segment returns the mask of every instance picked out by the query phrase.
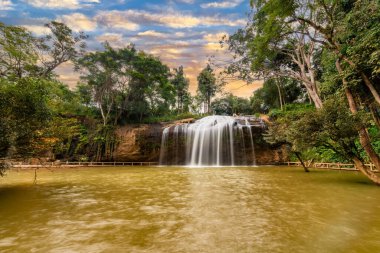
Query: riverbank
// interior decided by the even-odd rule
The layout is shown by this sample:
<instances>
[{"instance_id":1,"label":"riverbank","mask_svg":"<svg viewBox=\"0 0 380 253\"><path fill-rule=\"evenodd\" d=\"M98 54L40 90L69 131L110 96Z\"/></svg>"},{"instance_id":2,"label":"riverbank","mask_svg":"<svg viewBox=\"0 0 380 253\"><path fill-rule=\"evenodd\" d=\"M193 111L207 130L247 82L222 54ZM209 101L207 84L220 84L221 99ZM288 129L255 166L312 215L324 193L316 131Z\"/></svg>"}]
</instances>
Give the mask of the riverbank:
<instances>
[{"instance_id":1,"label":"riverbank","mask_svg":"<svg viewBox=\"0 0 380 253\"><path fill-rule=\"evenodd\" d=\"M23 163L21 162L13 163L11 168L16 169L27 169L50 168L62 168L85 167L114 167L149 166L159 166L159 162L70 162L46 162L38 164ZM327 170L357 171L359 171L354 164L346 163L305 163L308 168ZM281 162L283 163L267 164L264 166L277 166L298 167L302 167L302 164L299 162ZM379 173L380 171L375 168L374 164L365 164L374 172ZM257 166L234 166L237 167L259 167Z\"/></svg>"},{"instance_id":2,"label":"riverbank","mask_svg":"<svg viewBox=\"0 0 380 253\"><path fill-rule=\"evenodd\" d=\"M350 171L359 171L355 166L355 164L347 163L330 163L320 162L322 163L316 162L318 163L306 163L306 167L310 168L319 169L341 170ZM283 162L285 163L280 163L275 165L285 165L290 167L293 166L298 167L302 167L302 166L301 162ZM369 167L371 171L378 173L380 172L379 170L377 170L374 164L370 163L371 164L365 164L365 166Z\"/></svg>"}]
</instances>

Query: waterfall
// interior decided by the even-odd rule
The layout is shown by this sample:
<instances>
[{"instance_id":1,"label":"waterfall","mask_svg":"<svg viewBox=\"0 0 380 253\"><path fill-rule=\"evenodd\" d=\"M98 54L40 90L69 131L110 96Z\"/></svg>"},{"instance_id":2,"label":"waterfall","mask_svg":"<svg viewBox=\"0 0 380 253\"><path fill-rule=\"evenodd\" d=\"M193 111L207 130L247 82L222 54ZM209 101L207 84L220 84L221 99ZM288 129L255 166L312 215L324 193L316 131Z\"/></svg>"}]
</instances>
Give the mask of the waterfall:
<instances>
[{"instance_id":1,"label":"waterfall","mask_svg":"<svg viewBox=\"0 0 380 253\"><path fill-rule=\"evenodd\" d=\"M263 122L259 119L252 117L242 117L220 116L214 116L208 116L189 124L179 124L165 128L162 135L160 162L161 165L177 165L200 166L224 166L247 165L255 165L254 135L252 129L255 125L252 121L259 123L261 128Z\"/></svg>"}]
</instances>

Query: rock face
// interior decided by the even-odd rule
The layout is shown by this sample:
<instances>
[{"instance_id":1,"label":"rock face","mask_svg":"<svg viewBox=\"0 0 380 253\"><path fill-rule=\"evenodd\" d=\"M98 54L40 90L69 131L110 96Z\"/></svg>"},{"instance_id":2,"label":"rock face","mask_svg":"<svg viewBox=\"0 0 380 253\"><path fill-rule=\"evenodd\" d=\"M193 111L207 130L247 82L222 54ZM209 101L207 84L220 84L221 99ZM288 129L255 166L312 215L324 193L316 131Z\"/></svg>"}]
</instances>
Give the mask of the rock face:
<instances>
[{"instance_id":1,"label":"rock face","mask_svg":"<svg viewBox=\"0 0 380 253\"><path fill-rule=\"evenodd\" d=\"M115 161L158 162L160 157L160 150L162 133L164 128L171 124L131 124L118 128L116 134L118 137L118 144L115 149L113 156ZM253 132L256 161L256 165L271 164L288 161L289 155L285 147L286 146L280 146L274 147L264 141L262 134L266 131L262 128L255 128Z\"/></svg>"},{"instance_id":2,"label":"rock face","mask_svg":"<svg viewBox=\"0 0 380 253\"><path fill-rule=\"evenodd\" d=\"M115 161L121 161L158 162L160 154L160 150L161 138L162 132L165 125L159 124L132 124L121 127L116 130L117 140L118 138L118 144L115 149L113 157Z\"/></svg>"}]
</instances>

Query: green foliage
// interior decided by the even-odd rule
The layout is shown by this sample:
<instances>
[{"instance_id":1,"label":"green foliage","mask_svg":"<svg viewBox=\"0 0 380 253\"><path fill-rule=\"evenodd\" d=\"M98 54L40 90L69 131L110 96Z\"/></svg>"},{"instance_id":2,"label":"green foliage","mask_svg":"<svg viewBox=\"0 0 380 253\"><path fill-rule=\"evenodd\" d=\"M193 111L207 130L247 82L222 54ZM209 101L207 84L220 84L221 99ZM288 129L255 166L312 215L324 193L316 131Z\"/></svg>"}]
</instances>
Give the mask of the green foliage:
<instances>
[{"instance_id":1,"label":"green foliage","mask_svg":"<svg viewBox=\"0 0 380 253\"><path fill-rule=\"evenodd\" d=\"M198 114L194 114L187 112L188 113L176 114L169 114L161 116L153 116L144 118L142 122L140 123L151 124L149 123L154 123L169 122L179 120L192 118L194 119L198 119L202 116Z\"/></svg>"},{"instance_id":2,"label":"green foliage","mask_svg":"<svg viewBox=\"0 0 380 253\"><path fill-rule=\"evenodd\" d=\"M222 84L218 84L214 73L213 70L209 64L201 71L197 78L198 82L198 94L203 103L207 106L207 110L205 110L209 113L211 109L211 100L220 89Z\"/></svg>"},{"instance_id":3,"label":"green foliage","mask_svg":"<svg viewBox=\"0 0 380 253\"><path fill-rule=\"evenodd\" d=\"M33 141L37 136L37 131L43 128L50 118L52 114L48 106L49 98L48 81L34 78L23 78L15 82L8 81L4 79L0 79L0 116L1 120L0 135L0 156L3 157L7 155L12 155L17 149L17 153L25 155L31 155L34 151L31 147Z\"/></svg>"},{"instance_id":4,"label":"green foliage","mask_svg":"<svg viewBox=\"0 0 380 253\"><path fill-rule=\"evenodd\" d=\"M277 109L281 108L280 100L284 104L299 103L305 103L306 92L300 85L299 83L291 79L283 78L277 80L271 79L263 83L263 87L256 90L250 100L254 112L259 113L268 113L272 109ZM281 94L281 100L279 99Z\"/></svg>"},{"instance_id":5,"label":"green foliage","mask_svg":"<svg viewBox=\"0 0 380 253\"><path fill-rule=\"evenodd\" d=\"M180 66L178 69L174 69L174 76L171 81L172 85L173 85L176 92L177 100L177 109L178 113L188 112L189 111L190 99L190 94L188 91L189 84L189 80L185 77L183 67L184 66Z\"/></svg>"},{"instance_id":6,"label":"green foliage","mask_svg":"<svg viewBox=\"0 0 380 253\"><path fill-rule=\"evenodd\" d=\"M103 120L103 125L122 123L120 119L128 119L142 121L143 117L151 115L160 115L168 113L175 102L175 90L173 86L169 81L170 72L168 67L162 63L159 59L141 52L136 51L133 45L119 49L115 49L105 43L105 51L89 53L80 59L77 64L77 69L85 70L86 74L82 76L83 83L78 87L78 91L83 97L83 101L87 104L95 103L100 111L101 116Z\"/></svg>"},{"instance_id":7,"label":"green foliage","mask_svg":"<svg viewBox=\"0 0 380 253\"><path fill-rule=\"evenodd\" d=\"M380 76L380 69L379 65L380 59L380 43L379 39L380 35L380 4L378 1L364 0L356 1L354 5L350 6L352 8L341 8L341 14L342 16L338 28L340 32L337 37L344 45L342 48L342 52L352 59L356 66L362 70L368 73L369 76L378 77Z\"/></svg>"},{"instance_id":8,"label":"green foliage","mask_svg":"<svg viewBox=\"0 0 380 253\"><path fill-rule=\"evenodd\" d=\"M35 46L36 38L33 37L29 31L22 27L8 26L0 22L0 77L5 78L12 80L16 78L20 78L28 74L34 70L37 63L38 55Z\"/></svg>"},{"instance_id":9,"label":"green foliage","mask_svg":"<svg viewBox=\"0 0 380 253\"><path fill-rule=\"evenodd\" d=\"M320 158L328 157L336 161L345 161L349 160L354 156L360 156L361 149L357 144L357 132L360 127L368 125L368 114L358 114L354 115L349 112L345 103L340 98L330 99L325 101L323 109L317 110L305 107L286 108L292 110L271 114L275 122L269 129L267 139L273 143L286 143L290 145L293 151L301 153L310 150L316 151Z\"/></svg>"},{"instance_id":10,"label":"green foliage","mask_svg":"<svg viewBox=\"0 0 380 253\"><path fill-rule=\"evenodd\" d=\"M309 114L310 113L315 110L314 106L310 104L299 104L293 103L295 104L291 104L285 105L285 106L283 110L277 109L272 109L268 115L273 119L275 120L278 118L286 118L293 119L297 120L300 116Z\"/></svg>"},{"instance_id":11,"label":"green foliage","mask_svg":"<svg viewBox=\"0 0 380 253\"><path fill-rule=\"evenodd\" d=\"M174 106L175 102L175 89L169 80L170 73L168 67L161 62L158 58L141 52L138 57L133 63L133 70L132 77L129 89L128 103L130 108L127 114L129 118L136 119L142 121L143 117L154 115L163 115L170 112L170 108Z\"/></svg>"},{"instance_id":12,"label":"green foliage","mask_svg":"<svg viewBox=\"0 0 380 253\"><path fill-rule=\"evenodd\" d=\"M12 26L8 26L0 22L0 76L12 80L25 77L51 77L55 69L63 63L70 60L74 61L83 53L86 46L84 40L88 37L82 33L75 34L63 23L53 21L45 25L51 32L47 35L39 38L35 37L23 27Z\"/></svg>"},{"instance_id":13,"label":"green foliage","mask_svg":"<svg viewBox=\"0 0 380 253\"><path fill-rule=\"evenodd\" d=\"M231 94L226 94L225 96L214 100L211 104L212 111L215 113L213 114L222 115L245 114L248 115L252 113L252 110L250 105L250 101L247 99L235 96Z\"/></svg>"},{"instance_id":14,"label":"green foliage","mask_svg":"<svg viewBox=\"0 0 380 253\"><path fill-rule=\"evenodd\" d=\"M42 64L39 74L42 76L47 77L52 74L53 70L63 63L71 60L75 62L85 51L86 45L85 40L89 37L82 32L78 34L74 34L72 30L66 25L62 23L56 21L52 21L44 25L50 30L50 34L49 34L44 37L40 38L35 46L40 50L44 52L39 55L39 60Z\"/></svg>"}]
</instances>

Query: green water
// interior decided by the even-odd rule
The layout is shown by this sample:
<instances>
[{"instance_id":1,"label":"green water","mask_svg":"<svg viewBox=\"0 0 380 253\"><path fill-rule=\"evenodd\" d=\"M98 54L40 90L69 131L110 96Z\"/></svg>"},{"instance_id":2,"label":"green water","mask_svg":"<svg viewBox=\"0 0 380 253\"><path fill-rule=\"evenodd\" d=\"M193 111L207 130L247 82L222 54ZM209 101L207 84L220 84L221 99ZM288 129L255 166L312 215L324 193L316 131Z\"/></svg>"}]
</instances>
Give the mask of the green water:
<instances>
[{"instance_id":1,"label":"green water","mask_svg":"<svg viewBox=\"0 0 380 253\"><path fill-rule=\"evenodd\" d=\"M0 179L0 252L169 252L349 252L380 252L380 188L373 185L360 175L353 172L323 171L314 171L308 174L297 168L260 167L254 168L90 168L39 171L37 185L33 185L34 171L9 172L7 176Z\"/></svg>"}]
</instances>

